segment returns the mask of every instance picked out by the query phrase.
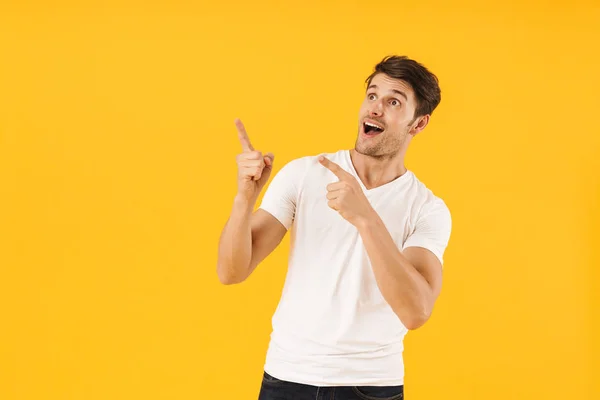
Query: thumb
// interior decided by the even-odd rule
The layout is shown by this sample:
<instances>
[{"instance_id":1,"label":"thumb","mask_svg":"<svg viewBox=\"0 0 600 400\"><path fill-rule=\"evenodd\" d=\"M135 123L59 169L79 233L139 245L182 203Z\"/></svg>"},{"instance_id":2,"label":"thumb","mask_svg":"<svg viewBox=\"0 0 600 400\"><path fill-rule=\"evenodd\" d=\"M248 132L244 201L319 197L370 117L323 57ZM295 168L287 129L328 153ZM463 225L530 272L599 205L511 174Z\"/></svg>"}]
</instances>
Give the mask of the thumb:
<instances>
[{"instance_id":1,"label":"thumb","mask_svg":"<svg viewBox=\"0 0 600 400\"><path fill-rule=\"evenodd\" d=\"M265 166L262 172L262 174L258 182L260 186L261 187L265 185L269 178L270 177L273 165L274 157L273 153L268 153L263 156L264 163L265 161Z\"/></svg>"},{"instance_id":2,"label":"thumb","mask_svg":"<svg viewBox=\"0 0 600 400\"><path fill-rule=\"evenodd\" d=\"M266 153L263 158L266 166L266 168L271 168L273 164L274 160L274 154L272 153Z\"/></svg>"}]
</instances>

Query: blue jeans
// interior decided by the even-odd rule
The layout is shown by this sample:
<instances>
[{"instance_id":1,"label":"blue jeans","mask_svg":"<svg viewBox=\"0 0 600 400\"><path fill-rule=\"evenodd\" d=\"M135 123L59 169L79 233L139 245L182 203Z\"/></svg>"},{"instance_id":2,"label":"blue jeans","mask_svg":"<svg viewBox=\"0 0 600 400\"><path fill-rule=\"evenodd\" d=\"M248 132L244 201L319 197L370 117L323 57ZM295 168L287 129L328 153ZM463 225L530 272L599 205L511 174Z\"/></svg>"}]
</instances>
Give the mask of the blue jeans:
<instances>
[{"instance_id":1,"label":"blue jeans","mask_svg":"<svg viewBox=\"0 0 600 400\"><path fill-rule=\"evenodd\" d=\"M381 387L369 386L346 386L324 387L314 386L286 381L275 378L264 371L263 378L258 400L402 400L404 396L403 386L385 386Z\"/></svg>"}]
</instances>

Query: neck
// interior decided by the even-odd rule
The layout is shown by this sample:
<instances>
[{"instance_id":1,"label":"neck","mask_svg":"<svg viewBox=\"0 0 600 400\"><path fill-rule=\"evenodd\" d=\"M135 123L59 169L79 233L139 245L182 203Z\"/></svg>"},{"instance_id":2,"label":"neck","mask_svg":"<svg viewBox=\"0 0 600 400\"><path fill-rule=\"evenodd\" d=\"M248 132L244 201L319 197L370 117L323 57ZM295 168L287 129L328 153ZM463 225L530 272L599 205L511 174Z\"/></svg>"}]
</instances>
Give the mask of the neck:
<instances>
[{"instance_id":1,"label":"neck","mask_svg":"<svg viewBox=\"0 0 600 400\"><path fill-rule=\"evenodd\" d=\"M404 164L404 155L402 151L397 154L390 157L375 158L361 154L352 149L350 152L350 157L354 167L358 175L366 188L369 189L384 185L392 181L405 174L407 170Z\"/></svg>"}]
</instances>

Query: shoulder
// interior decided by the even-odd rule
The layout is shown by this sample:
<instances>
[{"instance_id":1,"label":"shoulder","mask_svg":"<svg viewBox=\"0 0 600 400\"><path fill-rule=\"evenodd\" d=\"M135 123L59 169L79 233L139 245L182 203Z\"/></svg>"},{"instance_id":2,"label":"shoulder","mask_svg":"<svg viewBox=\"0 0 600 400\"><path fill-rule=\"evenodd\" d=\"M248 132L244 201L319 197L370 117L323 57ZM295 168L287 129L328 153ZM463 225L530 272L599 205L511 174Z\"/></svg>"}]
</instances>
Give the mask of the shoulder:
<instances>
[{"instance_id":1,"label":"shoulder","mask_svg":"<svg viewBox=\"0 0 600 400\"><path fill-rule=\"evenodd\" d=\"M284 162L277 167L277 160L275 160L274 175L275 173L275 180L285 180L291 178L300 178L305 175L308 168L312 161L310 156L305 156L303 157L295 158Z\"/></svg>"},{"instance_id":2,"label":"shoulder","mask_svg":"<svg viewBox=\"0 0 600 400\"><path fill-rule=\"evenodd\" d=\"M439 196L413 173L411 173L412 184L415 194L415 204L414 211L417 215L418 218L432 218L439 219L441 223L444 219L448 224L451 220L451 213L446 201Z\"/></svg>"}]
</instances>

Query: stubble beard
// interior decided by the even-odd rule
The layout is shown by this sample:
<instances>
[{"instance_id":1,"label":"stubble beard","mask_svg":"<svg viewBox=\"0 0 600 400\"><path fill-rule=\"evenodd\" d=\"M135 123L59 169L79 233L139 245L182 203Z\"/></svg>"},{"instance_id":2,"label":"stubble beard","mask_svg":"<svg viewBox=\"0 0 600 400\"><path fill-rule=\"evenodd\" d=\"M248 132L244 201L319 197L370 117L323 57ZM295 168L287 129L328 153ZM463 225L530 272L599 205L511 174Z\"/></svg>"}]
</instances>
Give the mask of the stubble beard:
<instances>
[{"instance_id":1,"label":"stubble beard","mask_svg":"<svg viewBox=\"0 0 600 400\"><path fill-rule=\"evenodd\" d=\"M408 133L406 132L401 135L395 135L394 133L386 132L384 131L378 135L383 135L377 143L373 145L367 145L363 139L361 142L360 131L360 126L358 134L355 144L355 151L362 155L380 160L394 158L400 151L406 139Z\"/></svg>"}]
</instances>

